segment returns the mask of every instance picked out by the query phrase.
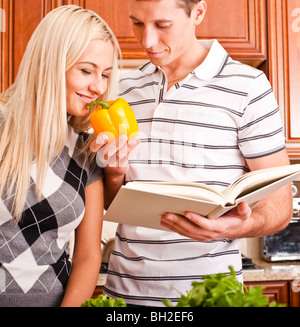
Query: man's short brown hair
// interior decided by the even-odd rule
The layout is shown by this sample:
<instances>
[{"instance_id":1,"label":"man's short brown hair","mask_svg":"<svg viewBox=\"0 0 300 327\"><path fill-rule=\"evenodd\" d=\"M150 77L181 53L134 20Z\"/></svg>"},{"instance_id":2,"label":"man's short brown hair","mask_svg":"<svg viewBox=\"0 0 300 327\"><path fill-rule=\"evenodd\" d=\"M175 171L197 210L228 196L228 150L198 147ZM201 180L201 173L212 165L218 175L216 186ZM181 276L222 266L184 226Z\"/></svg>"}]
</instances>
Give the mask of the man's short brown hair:
<instances>
[{"instance_id":1,"label":"man's short brown hair","mask_svg":"<svg viewBox=\"0 0 300 327\"><path fill-rule=\"evenodd\" d=\"M192 10L196 4L202 1L203 0L176 0L179 8L183 8L189 18L191 15ZM136 0L139 1L152 1L150 0Z\"/></svg>"},{"instance_id":2,"label":"man's short brown hair","mask_svg":"<svg viewBox=\"0 0 300 327\"><path fill-rule=\"evenodd\" d=\"M194 6L202 0L177 0L178 6L181 8L183 8L188 16L189 18L191 15L191 13Z\"/></svg>"}]
</instances>

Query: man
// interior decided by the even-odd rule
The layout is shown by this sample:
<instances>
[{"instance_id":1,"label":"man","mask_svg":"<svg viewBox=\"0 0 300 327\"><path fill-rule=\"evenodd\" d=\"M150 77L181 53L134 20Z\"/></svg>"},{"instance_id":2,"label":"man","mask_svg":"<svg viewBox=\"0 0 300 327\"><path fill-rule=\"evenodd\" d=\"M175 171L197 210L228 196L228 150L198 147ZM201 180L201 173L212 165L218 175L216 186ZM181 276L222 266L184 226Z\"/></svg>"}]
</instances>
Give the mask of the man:
<instances>
[{"instance_id":1,"label":"man","mask_svg":"<svg viewBox=\"0 0 300 327\"><path fill-rule=\"evenodd\" d=\"M266 77L262 72L232 60L216 40L199 42L195 35L195 29L204 19L207 6L205 1L191 0L129 0L130 16L136 38L149 57L151 62L127 74L120 82L120 95L126 99L134 110L139 124L140 132L139 152L130 159L130 166L127 165L126 138L122 137L115 142L102 148L99 157L112 158L112 147L116 146L116 162L112 159L108 160L105 170L106 196L106 207L110 203L123 183L132 180L187 180L210 184L222 190L246 171L289 164L280 119L279 109ZM245 202L239 205L237 209L215 220L210 220L193 213L186 213L184 218L171 213L163 215L161 224L176 233L119 224L116 236L116 246L111 258L105 292L111 297L123 297L128 304L137 305L162 306L161 300L166 297L174 301L180 296L176 289L183 293L190 288L192 280L199 280L203 275L230 271L228 267L233 265L238 277L242 280L241 258L238 247L239 238L262 236L283 229L291 219L292 211L291 189L288 185L260 202L251 210ZM103 134L92 147L95 152L106 142ZM139 143L135 139L129 142L128 153Z\"/></svg>"}]
</instances>

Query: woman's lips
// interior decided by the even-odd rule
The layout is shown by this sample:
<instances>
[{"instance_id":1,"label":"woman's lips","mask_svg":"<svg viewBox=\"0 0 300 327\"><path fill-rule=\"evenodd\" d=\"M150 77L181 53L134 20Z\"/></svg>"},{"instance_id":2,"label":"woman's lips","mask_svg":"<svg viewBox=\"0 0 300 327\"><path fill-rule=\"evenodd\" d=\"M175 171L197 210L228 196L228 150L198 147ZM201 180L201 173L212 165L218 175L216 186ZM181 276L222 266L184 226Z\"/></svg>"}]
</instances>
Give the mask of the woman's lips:
<instances>
[{"instance_id":1,"label":"woman's lips","mask_svg":"<svg viewBox=\"0 0 300 327\"><path fill-rule=\"evenodd\" d=\"M97 99L94 97L90 97L83 95L82 95L78 93L76 93L80 98L81 100L87 104L89 104L95 100Z\"/></svg>"}]
</instances>

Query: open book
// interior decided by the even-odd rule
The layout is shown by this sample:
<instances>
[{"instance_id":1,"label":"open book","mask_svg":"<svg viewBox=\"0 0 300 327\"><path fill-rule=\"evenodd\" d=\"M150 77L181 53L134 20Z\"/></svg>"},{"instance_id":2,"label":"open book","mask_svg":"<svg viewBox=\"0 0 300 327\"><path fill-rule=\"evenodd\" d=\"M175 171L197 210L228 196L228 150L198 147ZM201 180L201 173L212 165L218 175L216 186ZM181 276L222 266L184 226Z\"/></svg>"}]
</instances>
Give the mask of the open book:
<instances>
[{"instance_id":1,"label":"open book","mask_svg":"<svg viewBox=\"0 0 300 327\"><path fill-rule=\"evenodd\" d=\"M256 202L269 195L286 184L296 179L300 174L300 165L292 165L288 166L274 167L253 171L243 175L239 178L223 192L220 192L214 188L204 184L189 182L129 182L120 189L104 216L104 220L138 226L166 230L160 223L160 218L165 212L170 212L182 215L187 211L196 212L203 216L213 219L221 216L232 209L240 203L244 201L253 206Z\"/></svg>"}]
</instances>

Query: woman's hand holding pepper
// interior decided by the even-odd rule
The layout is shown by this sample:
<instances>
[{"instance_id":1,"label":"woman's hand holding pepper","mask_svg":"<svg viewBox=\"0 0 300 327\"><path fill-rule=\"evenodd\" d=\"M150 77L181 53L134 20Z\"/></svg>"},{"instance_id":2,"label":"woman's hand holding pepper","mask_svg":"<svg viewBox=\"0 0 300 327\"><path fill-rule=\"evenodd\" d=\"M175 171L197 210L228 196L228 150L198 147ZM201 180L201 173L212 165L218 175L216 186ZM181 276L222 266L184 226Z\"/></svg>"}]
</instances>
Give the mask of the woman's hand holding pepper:
<instances>
[{"instance_id":1,"label":"woman's hand holding pepper","mask_svg":"<svg viewBox=\"0 0 300 327\"><path fill-rule=\"evenodd\" d=\"M97 160L98 164L106 170L113 172L114 171L113 175L124 175L128 170L128 157L131 152L139 143L139 139L136 135L128 140L127 135L122 135L118 138L108 143L109 137L104 133L98 135L94 142L91 144L90 148L92 152L97 152Z\"/></svg>"},{"instance_id":2,"label":"woman's hand holding pepper","mask_svg":"<svg viewBox=\"0 0 300 327\"><path fill-rule=\"evenodd\" d=\"M103 133L98 135L96 139L90 146L91 152L97 152L97 161L100 166L104 168L105 206L106 209L109 206L119 189L123 184L125 175L129 168L128 157L131 152L137 147L140 142L138 136L134 136L128 140L127 135L122 135L118 138L108 143L109 137Z\"/></svg>"}]
</instances>

